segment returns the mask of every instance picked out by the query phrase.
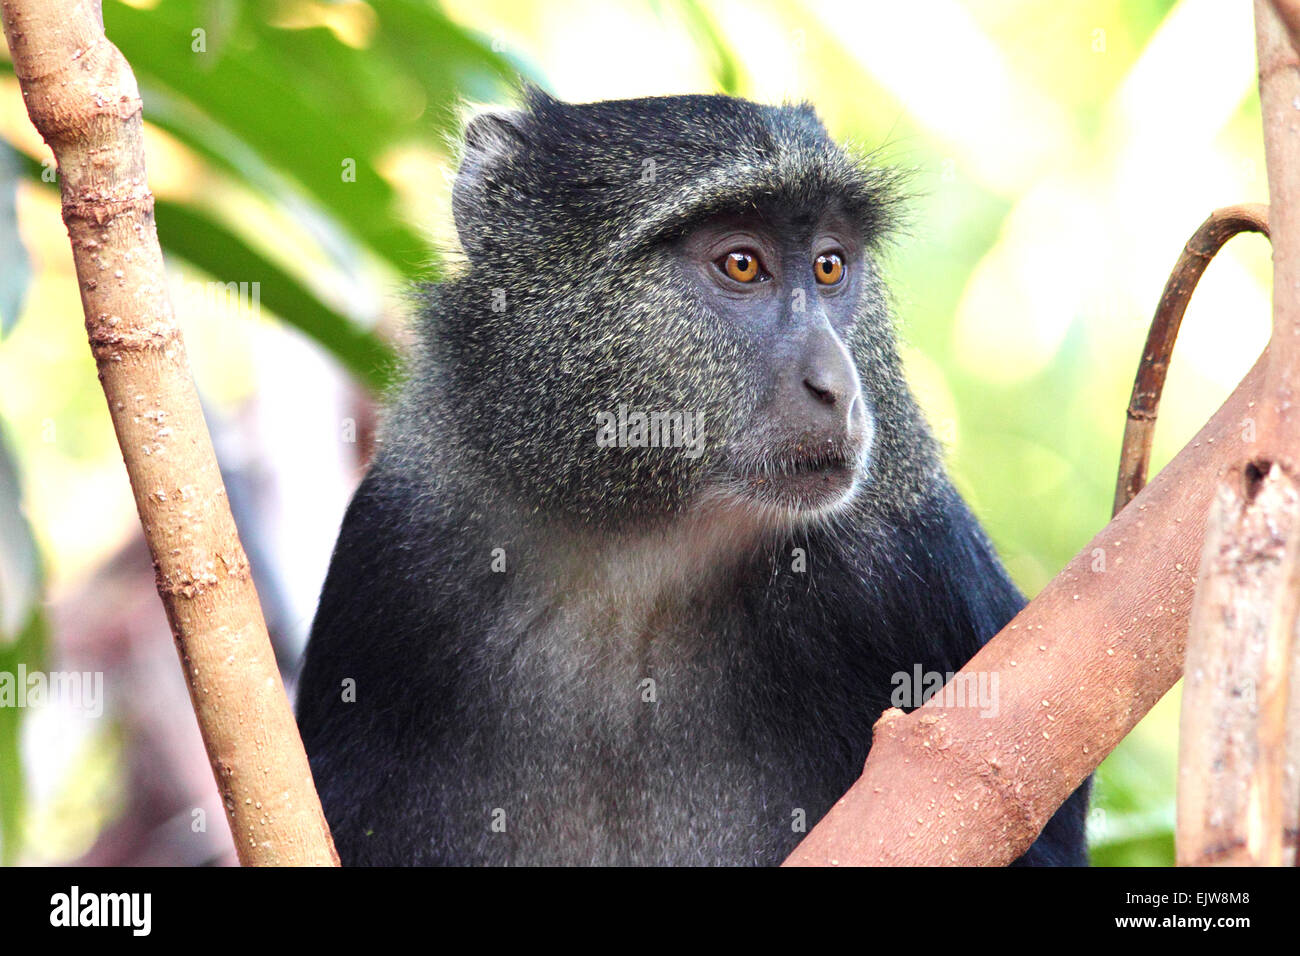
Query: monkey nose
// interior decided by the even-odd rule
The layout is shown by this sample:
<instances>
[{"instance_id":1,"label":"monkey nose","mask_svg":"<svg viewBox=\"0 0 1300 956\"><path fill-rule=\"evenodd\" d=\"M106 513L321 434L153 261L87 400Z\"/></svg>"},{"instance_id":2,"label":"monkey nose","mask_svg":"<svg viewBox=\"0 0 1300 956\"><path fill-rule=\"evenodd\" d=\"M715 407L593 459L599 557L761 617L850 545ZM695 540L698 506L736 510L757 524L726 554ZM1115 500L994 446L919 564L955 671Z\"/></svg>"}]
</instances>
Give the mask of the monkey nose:
<instances>
[{"instance_id":1,"label":"monkey nose","mask_svg":"<svg viewBox=\"0 0 1300 956\"><path fill-rule=\"evenodd\" d=\"M849 427L860 388L857 370L846 347L832 329L825 327L814 332L805 344L799 370L792 383L798 394L791 395L792 412L819 430L834 432Z\"/></svg>"},{"instance_id":2,"label":"monkey nose","mask_svg":"<svg viewBox=\"0 0 1300 956\"><path fill-rule=\"evenodd\" d=\"M837 380L823 371L805 376L803 383L805 387L817 401L829 406L833 406L843 401L844 393L844 384L842 380Z\"/></svg>"}]
</instances>

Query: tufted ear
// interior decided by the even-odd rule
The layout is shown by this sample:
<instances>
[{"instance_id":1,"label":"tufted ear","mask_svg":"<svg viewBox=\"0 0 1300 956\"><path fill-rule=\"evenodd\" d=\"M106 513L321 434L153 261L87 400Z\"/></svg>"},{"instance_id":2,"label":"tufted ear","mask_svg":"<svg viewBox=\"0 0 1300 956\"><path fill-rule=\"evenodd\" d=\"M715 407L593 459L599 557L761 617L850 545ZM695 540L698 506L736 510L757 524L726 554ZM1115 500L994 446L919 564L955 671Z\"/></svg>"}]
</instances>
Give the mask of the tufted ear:
<instances>
[{"instance_id":1,"label":"tufted ear","mask_svg":"<svg viewBox=\"0 0 1300 956\"><path fill-rule=\"evenodd\" d=\"M452 208L455 225L463 247L471 254L478 248L477 235L483 224L486 199L499 179L501 171L508 168L525 143L523 128L524 115L521 111L490 109L471 114L465 125L460 165L452 188Z\"/></svg>"},{"instance_id":2,"label":"tufted ear","mask_svg":"<svg viewBox=\"0 0 1300 956\"><path fill-rule=\"evenodd\" d=\"M465 123L464 138L466 153L488 154L522 144L524 114L521 110L505 109L484 109L470 115Z\"/></svg>"}]
</instances>

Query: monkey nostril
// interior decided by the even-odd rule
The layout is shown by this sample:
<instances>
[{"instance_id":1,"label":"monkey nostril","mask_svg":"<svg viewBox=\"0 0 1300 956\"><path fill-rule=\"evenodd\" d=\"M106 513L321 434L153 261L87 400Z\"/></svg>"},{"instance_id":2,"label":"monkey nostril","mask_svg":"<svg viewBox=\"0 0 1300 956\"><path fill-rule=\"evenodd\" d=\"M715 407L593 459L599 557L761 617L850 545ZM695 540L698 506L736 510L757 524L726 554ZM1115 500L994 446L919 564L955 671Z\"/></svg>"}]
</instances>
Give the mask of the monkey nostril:
<instances>
[{"instance_id":1,"label":"monkey nostril","mask_svg":"<svg viewBox=\"0 0 1300 956\"><path fill-rule=\"evenodd\" d=\"M837 396L835 390L831 387L825 387L815 382L808 378L804 378L804 384L811 394L824 404L832 406L836 404L837 400Z\"/></svg>"}]
</instances>

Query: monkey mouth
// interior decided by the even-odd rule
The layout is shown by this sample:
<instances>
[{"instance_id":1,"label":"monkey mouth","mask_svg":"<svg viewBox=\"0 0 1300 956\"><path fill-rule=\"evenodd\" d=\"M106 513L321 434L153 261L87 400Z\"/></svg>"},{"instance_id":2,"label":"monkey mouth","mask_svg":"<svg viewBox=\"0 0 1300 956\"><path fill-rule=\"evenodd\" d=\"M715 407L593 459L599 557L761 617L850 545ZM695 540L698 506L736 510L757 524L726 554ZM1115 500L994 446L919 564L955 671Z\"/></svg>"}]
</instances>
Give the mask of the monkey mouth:
<instances>
[{"instance_id":1,"label":"monkey mouth","mask_svg":"<svg viewBox=\"0 0 1300 956\"><path fill-rule=\"evenodd\" d=\"M767 506L775 506L793 516L811 517L834 510L849 500L856 489L864 463L860 451L845 442L825 442L810 445L796 444L775 454L765 456L742 470L739 477L744 496Z\"/></svg>"}]
</instances>

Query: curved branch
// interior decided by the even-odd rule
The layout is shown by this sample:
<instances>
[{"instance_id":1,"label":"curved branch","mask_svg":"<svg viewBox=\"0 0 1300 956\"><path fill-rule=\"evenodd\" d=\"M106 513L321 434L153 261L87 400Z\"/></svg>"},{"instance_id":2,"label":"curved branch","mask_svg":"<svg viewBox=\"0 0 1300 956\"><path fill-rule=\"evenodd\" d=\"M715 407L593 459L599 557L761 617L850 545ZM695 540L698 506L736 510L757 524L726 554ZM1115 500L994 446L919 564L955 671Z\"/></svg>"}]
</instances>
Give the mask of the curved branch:
<instances>
[{"instance_id":1,"label":"curved branch","mask_svg":"<svg viewBox=\"0 0 1300 956\"><path fill-rule=\"evenodd\" d=\"M1269 235L1268 206L1263 204L1243 204L1218 209L1211 214L1187 242L1167 281L1150 327L1128 408L1112 513L1117 514L1146 484L1158 408L1176 339L1190 298L1210 261L1232 237L1244 231Z\"/></svg>"}]
</instances>

